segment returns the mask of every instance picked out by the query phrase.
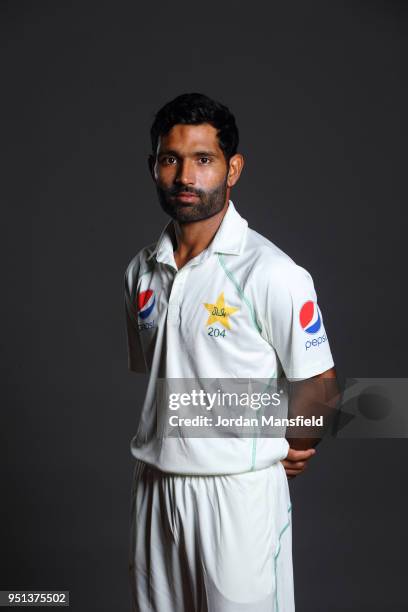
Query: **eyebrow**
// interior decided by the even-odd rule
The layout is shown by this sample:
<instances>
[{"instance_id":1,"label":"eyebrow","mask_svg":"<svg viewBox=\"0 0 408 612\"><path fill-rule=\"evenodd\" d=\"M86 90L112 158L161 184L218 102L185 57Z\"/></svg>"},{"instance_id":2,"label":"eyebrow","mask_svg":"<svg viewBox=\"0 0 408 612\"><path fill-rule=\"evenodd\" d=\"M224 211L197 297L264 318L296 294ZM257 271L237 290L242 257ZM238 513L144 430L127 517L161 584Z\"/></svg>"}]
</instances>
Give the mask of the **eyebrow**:
<instances>
[{"instance_id":1,"label":"eyebrow","mask_svg":"<svg viewBox=\"0 0 408 612\"><path fill-rule=\"evenodd\" d=\"M197 156L201 156L216 157L217 155L217 153L212 151L199 151L193 154Z\"/></svg>"},{"instance_id":2,"label":"eyebrow","mask_svg":"<svg viewBox=\"0 0 408 612\"><path fill-rule=\"evenodd\" d=\"M197 151L193 153L193 156L202 156L213 157L217 157L217 153L213 151ZM163 155L173 155L177 158L179 156L179 152L169 149L165 149L161 151L160 151L158 155L159 158Z\"/></svg>"}]
</instances>

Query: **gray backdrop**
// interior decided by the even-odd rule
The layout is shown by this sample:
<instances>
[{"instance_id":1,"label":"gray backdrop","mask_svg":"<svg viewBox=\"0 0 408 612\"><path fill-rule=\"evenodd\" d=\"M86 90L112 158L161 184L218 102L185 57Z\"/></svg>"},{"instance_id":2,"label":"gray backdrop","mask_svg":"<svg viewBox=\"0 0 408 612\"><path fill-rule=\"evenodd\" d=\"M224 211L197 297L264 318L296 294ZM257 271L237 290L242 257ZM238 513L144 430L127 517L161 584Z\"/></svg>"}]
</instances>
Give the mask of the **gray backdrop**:
<instances>
[{"instance_id":1,"label":"gray backdrop","mask_svg":"<svg viewBox=\"0 0 408 612\"><path fill-rule=\"evenodd\" d=\"M231 198L252 227L269 238L312 273L339 374L344 377L407 377L406 249L407 35L408 15L405 2L218 2L1 2L2 74L2 271L2 367L1 556L0 589L69 589L74 611L126 611L130 608L127 575L128 519L132 465L129 444L135 430L144 385L127 370L123 302L123 273L128 262L140 248L156 239L165 221L147 170L150 126L154 112L169 99L188 91L201 91L229 105L237 119L247 166ZM406 440L324 440L306 473L291 482L297 612L408 611L406 587L407 479Z\"/></svg>"}]
</instances>

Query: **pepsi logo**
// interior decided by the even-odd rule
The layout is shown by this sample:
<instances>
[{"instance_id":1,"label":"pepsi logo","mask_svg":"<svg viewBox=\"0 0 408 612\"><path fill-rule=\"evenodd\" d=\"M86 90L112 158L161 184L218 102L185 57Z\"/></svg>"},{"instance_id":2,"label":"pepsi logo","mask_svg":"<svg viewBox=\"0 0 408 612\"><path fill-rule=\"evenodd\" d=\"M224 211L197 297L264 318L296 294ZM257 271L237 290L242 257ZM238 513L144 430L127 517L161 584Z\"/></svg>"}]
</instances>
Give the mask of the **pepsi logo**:
<instances>
[{"instance_id":1,"label":"pepsi logo","mask_svg":"<svg viewBox=\"0 0 408 612\"><path fill-rule=\"evenodd\" d=\"M320 311L316 303L310 300L303 304L300 310L299 316L300 324L302 328L306 333L311 334L315 334L320 330L322 323Z\"/></svg>"},{"instance_id":2,"label":"pepsi logo","mask_svg":"<svg viewBox=\"0 0 408 612\"><path fill-rule=\"evenodd\" d=\"M138 294L137 304L138 310L138 314L141 319L147 319L153 311L155 305L156 299L155 293L152 289L148 289Z\"/></svg>"}]
</instances>

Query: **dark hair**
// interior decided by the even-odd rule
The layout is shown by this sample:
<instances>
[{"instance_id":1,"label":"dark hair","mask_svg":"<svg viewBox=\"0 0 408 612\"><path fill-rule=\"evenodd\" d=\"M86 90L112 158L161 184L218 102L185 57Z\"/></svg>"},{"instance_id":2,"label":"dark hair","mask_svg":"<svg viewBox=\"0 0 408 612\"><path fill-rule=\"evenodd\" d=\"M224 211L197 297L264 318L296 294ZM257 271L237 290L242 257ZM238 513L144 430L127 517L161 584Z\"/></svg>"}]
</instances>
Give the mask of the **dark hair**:
<instances>
[{"instance_id":1,"label":"dark hair","mask_svg":"<svg viewBox=\"0 0 408 612\"><path fill-rule=\"evenodd\" d=\"M203 94L197 93L188 93L180 95L169 102L158 111L156 115L150 131L153 155L156 155L159 137L168 133L174 125L179 124L197 125L204 123L208 123L217 129L217 134L220 147L227 161L236 153L239 141L239 134L234 117L227 107Z\"/></svg>"}]
</instances>

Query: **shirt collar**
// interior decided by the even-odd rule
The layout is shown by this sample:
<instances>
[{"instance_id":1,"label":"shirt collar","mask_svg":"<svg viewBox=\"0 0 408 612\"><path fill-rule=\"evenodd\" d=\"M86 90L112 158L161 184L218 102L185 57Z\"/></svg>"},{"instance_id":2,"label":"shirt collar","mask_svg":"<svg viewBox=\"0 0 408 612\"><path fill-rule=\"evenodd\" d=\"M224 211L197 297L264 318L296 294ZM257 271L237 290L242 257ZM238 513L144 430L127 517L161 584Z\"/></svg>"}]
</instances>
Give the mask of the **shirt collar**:
<instances>
[{"instance_id":1,"label":"shirt collar","mask_svg":"<svg viewBox=\"0 0 408 612\"><path fill-rule=\"evenodd\" d=\"M201 262L204 254L219 253L235 255L239 255L242 251L246 234L248 223L238 212L230 199L228 208L216 233L210 245L198 257ZM166 225L162 231L154 249L147 258L149 260L155 256L156 261L169 264L175 267L174 257L173 253L176 243L174 225L171 219Z\"/></svg>"}]
</instances>

